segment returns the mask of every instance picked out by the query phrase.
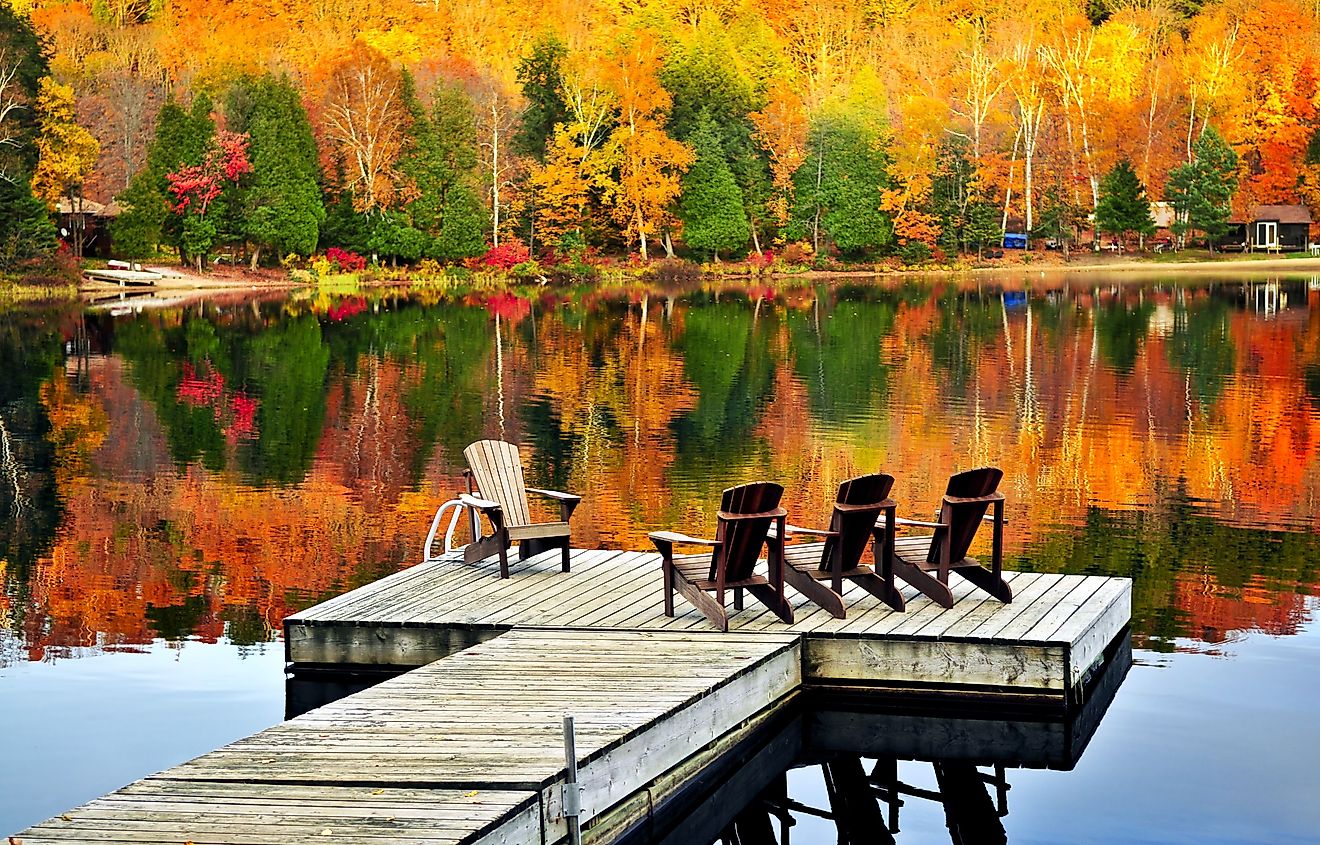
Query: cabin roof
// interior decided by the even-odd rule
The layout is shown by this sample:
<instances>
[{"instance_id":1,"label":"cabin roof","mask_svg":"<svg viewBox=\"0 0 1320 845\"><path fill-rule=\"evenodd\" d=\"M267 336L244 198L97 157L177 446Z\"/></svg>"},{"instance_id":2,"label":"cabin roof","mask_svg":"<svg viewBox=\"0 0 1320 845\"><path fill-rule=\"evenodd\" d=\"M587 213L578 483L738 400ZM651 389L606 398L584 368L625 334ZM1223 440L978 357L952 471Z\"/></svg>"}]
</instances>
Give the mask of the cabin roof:
<instances>
[{"instance_id":1,"label":"cabin roof","mask_svg":"<svg viewBox=\"0 0 1320 845\"><path fill-rule=\"evenodd\" d=\"M1312 220L1309 210L1303 205L1259 205L1254 209L1251 217L1252 221L1276 221L1282 224L1310 224Z\"/></svg>"}]
</instances>

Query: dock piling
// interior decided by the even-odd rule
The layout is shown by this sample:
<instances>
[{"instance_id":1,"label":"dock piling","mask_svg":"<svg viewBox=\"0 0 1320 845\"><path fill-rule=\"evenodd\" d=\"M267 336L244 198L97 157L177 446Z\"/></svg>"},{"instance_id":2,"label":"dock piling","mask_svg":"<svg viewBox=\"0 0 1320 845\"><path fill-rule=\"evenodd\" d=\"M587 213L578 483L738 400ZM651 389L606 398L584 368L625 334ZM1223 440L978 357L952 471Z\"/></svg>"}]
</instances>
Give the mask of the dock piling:
<instances>
[{"instance_id":1,"label":"dock piling","mask_svg":"<svg viewBox=\"0 0 1320 845\"><path fill-rule=\"evenodd\" d=\"M578 773L576 749L574 716L565 714L563 721L564 746L566 765L566 777L562 797L563 811L567 824L569 845L581 845L580 813L581 809L581 788L578 782Z\"/></svg>"}]
</instances>

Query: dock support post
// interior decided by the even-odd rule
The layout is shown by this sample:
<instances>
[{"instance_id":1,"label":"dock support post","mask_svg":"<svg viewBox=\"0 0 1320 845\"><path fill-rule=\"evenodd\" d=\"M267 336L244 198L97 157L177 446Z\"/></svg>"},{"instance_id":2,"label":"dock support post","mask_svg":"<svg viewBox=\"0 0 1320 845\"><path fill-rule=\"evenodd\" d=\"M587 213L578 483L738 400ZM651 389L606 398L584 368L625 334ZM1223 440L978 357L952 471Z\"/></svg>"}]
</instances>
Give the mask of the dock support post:
<instances>
[{"instance_id":1,"label":"dock support post","mask_svg":"<svg viewBox=\"0 0 1320 845\"><path fill-rule=\"evenodd\" d=\"M569 845L581 845L580 813L581 809L581 790L578 780L578 772L575 741L575 730L574 717L566 714L563 719L563 729L566 766L566 776L562 797L563 811L567 825Z\"/></svg>"}]
</instances>

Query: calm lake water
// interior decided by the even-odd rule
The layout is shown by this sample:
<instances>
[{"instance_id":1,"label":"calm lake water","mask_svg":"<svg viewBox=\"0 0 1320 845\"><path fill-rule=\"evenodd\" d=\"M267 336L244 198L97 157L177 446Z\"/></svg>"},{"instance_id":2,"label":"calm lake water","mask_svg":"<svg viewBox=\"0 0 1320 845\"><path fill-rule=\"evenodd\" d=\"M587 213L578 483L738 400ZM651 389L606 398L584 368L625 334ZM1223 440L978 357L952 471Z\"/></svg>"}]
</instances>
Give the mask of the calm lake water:
<instances>
[{"instance_id":1,"label":"calm lake water","mask_svg":"<svg viewBox=\"0 0 1320 845\"><path fill-rule=\"evenodd\" d=\"M1061 279L932 282L642 285L599 290L447 295L430 292L224 296L134 311L125 305L23 309L0 313L0 816L2 835L278 721L283 713L282 617L416 561L433 509L462 487L462 447L483 436L522 442L532 483L585 495L574 521L576 546L645 549L650 529L710 530L720 489L758 477L782 482L794 522L823 520L841 479L879 469L894 473L901 516L929 513L951 472L988 462L1005 468L1009 569L1132 576L1134 666L1084 752L1067 772L1007 763L1003 833L981 829L982 842L1315 842L1319 832L1320 630L1320 280L1148 282L1079 275ZM899 843L948 842L947 806L910 795L901 810ZM823 770L807 766L788 773L791 800L828 808ZM934 793L960 773L925 762L901 762L900 781ZM793 843L839 842L834 822L799 811ZM879 751L859 749L867 772L890 765Z\"/></svg>"}]
</instances>

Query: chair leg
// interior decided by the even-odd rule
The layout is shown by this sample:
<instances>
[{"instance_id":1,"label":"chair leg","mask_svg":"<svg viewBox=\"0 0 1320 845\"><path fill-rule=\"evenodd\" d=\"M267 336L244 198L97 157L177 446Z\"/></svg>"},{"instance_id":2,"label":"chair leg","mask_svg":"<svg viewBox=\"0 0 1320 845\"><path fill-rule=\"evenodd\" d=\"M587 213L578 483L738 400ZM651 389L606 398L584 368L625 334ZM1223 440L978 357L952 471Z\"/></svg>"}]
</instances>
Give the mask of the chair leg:
<instances>
[{"instance_id":1,"label":"chair leg","mask_svg":"<svg viewBox=\"0 0 1320 845\"><path fill-rule=\"evenodd\" d=\"M894 560L894 567L895 574L927 596L934 602L947 609L953 607L954 601L947 584L917 567L900 560Z\"/></svg>"},{"instance_id":2,"label":"chair leg","mask_svg":"<svg viewBox=\"0 0 1320 845\"><path fill-rule=\"evenodd\" d=\"M674 596L674 579L673 564L665 559L662 563L662 567L664 582L664 612L667 617L675 617Z\"/></svg>"},{"instance_id":3,"label":"chair leg","mask_svg":"<svg viewBox=\"0 0 1320 845\"><path fill-rule=\"evenodd\" d=\"M823 582L817 581L807 572L803 572L789 563L784 570L785 581L813 602L827 611L835 618L846 618L846 612L842 597L839 593L832 590Z\"/></svg>"},{"instance_id":4,"label":"chair leg","mask_svg":"<svg viewBox=\"0 0 1320 845\"><path fill-rule=\"evenodd\" d=\"M1005 603L1012 603L1012 591L1008 583L994 573L982 567L965 567L957 570L959 575L970 581L992 596Z\"/></svg>"},{"instance_id":5,"label":"chair leg","mask_svg":"<svg viewBox=\"0 0 1320 845\"><path fill-rule=\"evenodd\" d=\"M778 593L775 588L764 584L757 584L746 587L750 593L774 613L782 621L789 624L793 624L794 618L792 605L786 598Z\"/></svg>"},{"instance_id":6,"label":"chair leg","mask_svg":"<svg viewBox=\"0 0 1320 845\"><path fill-rule=\"evenodd\" d=\"M743 591L741 587L734 588L734 610L740 610L744 609Z\"/></svg>"},{"instance_id":7,"label":"chair leg","mask_svg":"<svg viewBox=\"0 0 1320 845\"><path fill-rule=\"evenodd\" d=\"M561 569L563 573L570 573L570 548L568 540L566 539L562 548Z\"/></svg>"}]
</instances>

